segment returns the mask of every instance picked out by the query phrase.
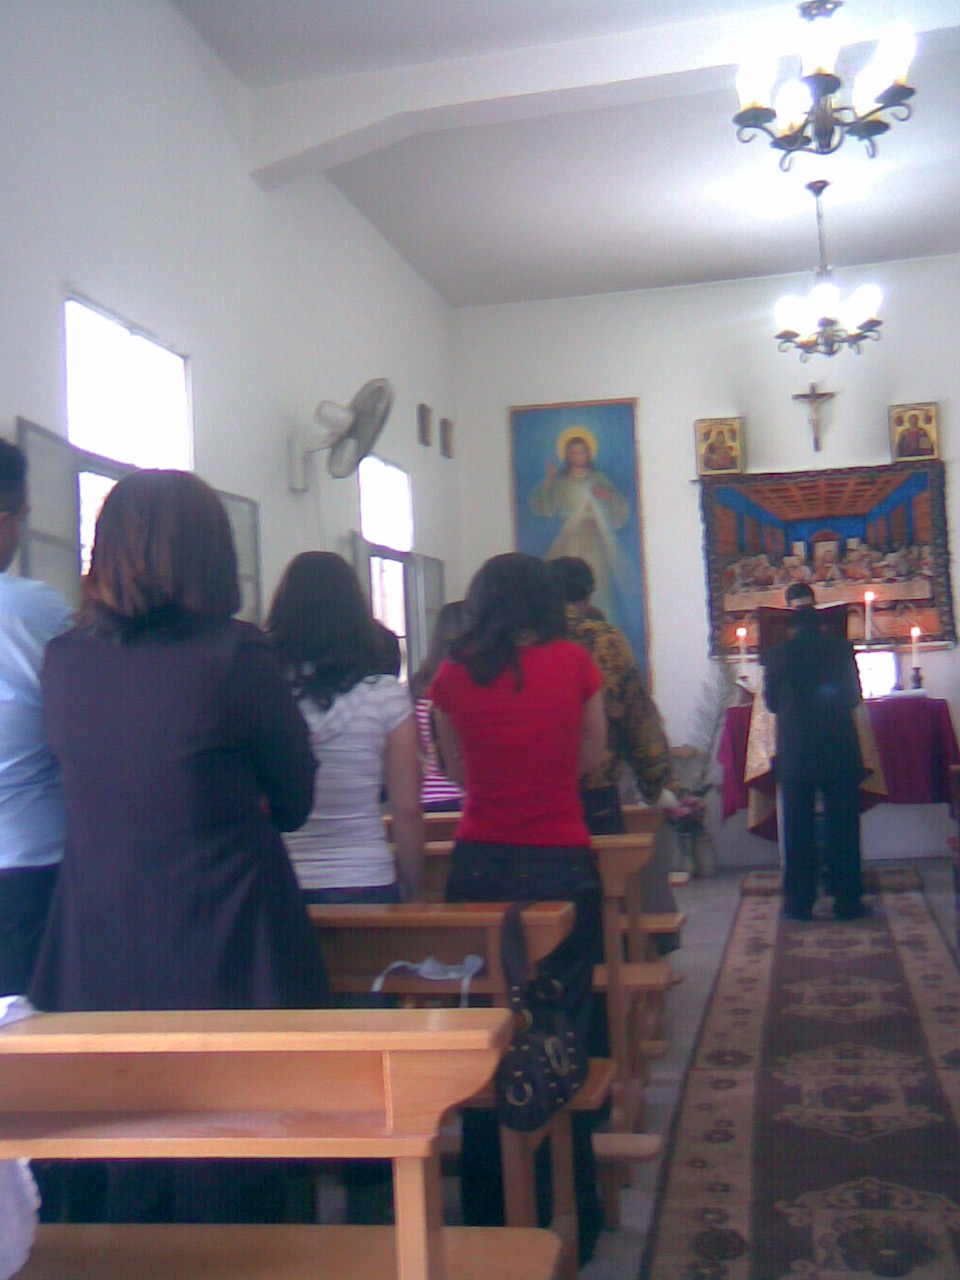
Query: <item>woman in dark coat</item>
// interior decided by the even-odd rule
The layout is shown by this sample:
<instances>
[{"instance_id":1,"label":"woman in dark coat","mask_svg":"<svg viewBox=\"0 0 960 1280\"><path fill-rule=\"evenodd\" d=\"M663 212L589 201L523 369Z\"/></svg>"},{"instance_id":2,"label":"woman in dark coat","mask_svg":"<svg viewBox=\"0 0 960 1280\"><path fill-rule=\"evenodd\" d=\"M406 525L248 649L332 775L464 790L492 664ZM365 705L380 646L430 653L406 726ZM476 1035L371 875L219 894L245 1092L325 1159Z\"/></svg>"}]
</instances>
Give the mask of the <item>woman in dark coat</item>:
<instances>
[{"instance_id":1,"label":"woman in dark coat","mask_svg":"<svg viewBox=\"0 0 960 1280\"><path fill-rule=\"evenodd\" d=\"M102 506L79 625L49 646L42 678L48 738L62 769L67 815L67 846L29 996L43 1010L129 1010L315 1007L329 1002L322 959L279 833L299 826L310 812L315 767L305 727L273 654L255 627L231 619L241 603L229 520L215 493L197 477L183 472L144 471L122 478ZM130 1216L166 1216L156 1204Z\"/></svg>"}]
</instances>

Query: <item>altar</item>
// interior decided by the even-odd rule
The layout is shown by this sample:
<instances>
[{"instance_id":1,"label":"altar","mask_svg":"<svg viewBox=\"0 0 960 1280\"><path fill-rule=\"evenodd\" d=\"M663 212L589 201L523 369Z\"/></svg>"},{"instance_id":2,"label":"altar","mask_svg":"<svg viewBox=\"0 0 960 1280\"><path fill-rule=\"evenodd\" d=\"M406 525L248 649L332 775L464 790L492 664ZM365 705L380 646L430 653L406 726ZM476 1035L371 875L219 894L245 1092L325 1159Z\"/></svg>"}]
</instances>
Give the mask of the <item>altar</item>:
<instances>
[{"instance_id":1,"label":"altar","mask_svg":"<svg viewBox=\"0 0 960 1280\"><path fill-rule=\"evenodd\" d=\"M862 714L870 734L860 733L866 764L875 766L861 788L862 810L882 805L889 816L884 824L879 813L864 820L864 854L885 856L945 852L946 815L943 810L925 832L910 833L915 824L902 821L887 806L925 806L949 803L949 767L960 762L960 753L947 701L920 694L895 695L863 703ZM723 771L722 818L746 809L748 830L762 837L776 841L775 784L772 771L774 718L761 703L761 712L771 724L756 724L753 703L728 708L717 757ZM888 837L897 828L900 833L891 847ZM919 842L916 848L909 847L912 838ZM911 815L903 810L903 820Z\"/></svg>"}]
</instances>

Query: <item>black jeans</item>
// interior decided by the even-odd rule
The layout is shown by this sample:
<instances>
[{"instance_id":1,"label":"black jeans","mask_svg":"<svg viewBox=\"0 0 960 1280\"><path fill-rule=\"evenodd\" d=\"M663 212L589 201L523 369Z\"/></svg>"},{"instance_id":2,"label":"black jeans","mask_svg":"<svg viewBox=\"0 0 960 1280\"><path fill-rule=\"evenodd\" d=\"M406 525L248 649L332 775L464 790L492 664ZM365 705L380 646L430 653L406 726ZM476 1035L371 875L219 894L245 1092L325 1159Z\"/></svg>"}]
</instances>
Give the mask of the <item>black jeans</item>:
<instances>
[{"instance_id":1,"label":"black jeans","mask_svg":"<svg viewBox=\"0 0 960 1280\"><path fill-rule=\"evenodd\" d=\"M50 903L58 872L58 865L31 868L0 869L0 996L26 993L43 935Z\"/></svg>"},{"instance_id":2,"label":"black jeans","mask_svg":"<svg viewBox=\"0 0 960 1280\"><path fill-rule=\"evenodd\" d=\"M590 1044L593 1015L592 971L603 955L600 882L589 848L509 845L458 841L453 852L447 890L447 901L519 901L570 900L577 906L577 918L571 934L541 965L563 986L563 1011L584 1045ZM461 1169L462 1211L465 1225L501 1225L504 1217L498 1126L494 1111L464 1111ZM601 1224L591 1137L592 1117L584 1112L572 1115L574 1172L579 1224L581 1262L590 1258ZM538 1152L537 1171L538 1217L544 1227L552 1217L548 1149L545 1143Z\"/></svg>"}]
</instances>

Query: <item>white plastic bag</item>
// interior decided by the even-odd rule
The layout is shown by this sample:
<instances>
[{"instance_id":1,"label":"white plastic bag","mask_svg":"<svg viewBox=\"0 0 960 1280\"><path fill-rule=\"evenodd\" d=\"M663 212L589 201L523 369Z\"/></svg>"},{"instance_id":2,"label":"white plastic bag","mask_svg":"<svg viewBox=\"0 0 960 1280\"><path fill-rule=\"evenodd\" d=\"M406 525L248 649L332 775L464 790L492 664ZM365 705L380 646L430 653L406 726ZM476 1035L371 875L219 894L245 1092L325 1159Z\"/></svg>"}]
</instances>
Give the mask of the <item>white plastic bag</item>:
<instances>
[{"instance_id":1,"label":"white plastic bag","mask_svg":"<svg viewBox=\"0 0 960 1280\"><path fill-rule=\"evenodd\" d=\"M0 1280L8 1280L23 1269L35 1240L39 1219L40 1195L26 1160L0 1160ZM24 996L0 997L0 1027L30 1017L36 1012Z\"/></svg>"},{"instance_id":2,"label":"white plastic bag","mask_svg":"<svg viewBox=\"0 0 960 1280\"><path fill-rule=\"evenodd\" d=\"M9 1280L25 1266L36 1238L39 1219L40 1196L26 1160L0 1160L0 1280Z\"/></svg>"}]
</instances>

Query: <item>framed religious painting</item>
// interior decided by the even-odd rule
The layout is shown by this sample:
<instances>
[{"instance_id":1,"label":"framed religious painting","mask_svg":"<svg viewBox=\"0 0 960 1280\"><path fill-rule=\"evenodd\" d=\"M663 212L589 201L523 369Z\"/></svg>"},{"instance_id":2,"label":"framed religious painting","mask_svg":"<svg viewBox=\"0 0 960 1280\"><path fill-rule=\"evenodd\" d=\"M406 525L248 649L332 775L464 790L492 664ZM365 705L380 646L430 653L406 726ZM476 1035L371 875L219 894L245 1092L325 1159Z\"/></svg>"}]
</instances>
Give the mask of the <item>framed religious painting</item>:
<instances>
[{"instance_id":1,"label":"framed religious painting","mask_svg":"<svg viewBox=\"0 0 960 1280\"><path fill-rule=\"evenodd\" d=\"M743 423L741 418L699 419L694 424L697 469L698 475L732 474L743 472Z\"/></svg>"},{"instance_id":2,"label":"framed religious painting","mask_svg":"<svg viewBox=\"0 0 960 1280\"><path fill-rule=\"evenodd\" d=\"M905 460L885 466L703 478L701 492L712 655L736 657L739 648L738 629L746 630L746 647L757 651L765 610L786 608L785 591L794 582L809 583L819 608L832 606L841 614L846 638L899 649L911 644L911 630L917 628L924 644L956 643L950 574L943 462Z\"/></svg>"},{"instance_id":3,"label":"framed religious painting","mask_svg":"<svg viewBox=\"0 0 960 1280\"><path fill-rule=\"evenodd\" d=\"M920 403L890 406L888 411L892 461L897 461L939 457L937 402Z\"/></svg>"},{"instance_id":4,"label":"framed religious painting","mask_svg":"<svg viewBox=\"0 0 960 1280\"><path fill-rule=\"evenodd\" d=\"M513 407L509 412L512 470L512 490L517 550L550 559L568 555L585 560L592 568L595 585L591 604L626 633L641 671L648 677L648 623L636 435L636 400L625 399Z\"/></svg>"}]
</instances>

